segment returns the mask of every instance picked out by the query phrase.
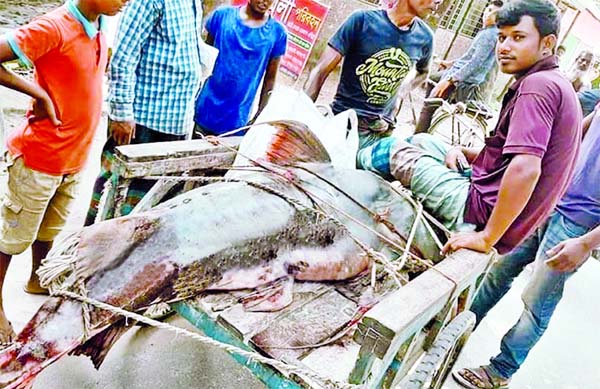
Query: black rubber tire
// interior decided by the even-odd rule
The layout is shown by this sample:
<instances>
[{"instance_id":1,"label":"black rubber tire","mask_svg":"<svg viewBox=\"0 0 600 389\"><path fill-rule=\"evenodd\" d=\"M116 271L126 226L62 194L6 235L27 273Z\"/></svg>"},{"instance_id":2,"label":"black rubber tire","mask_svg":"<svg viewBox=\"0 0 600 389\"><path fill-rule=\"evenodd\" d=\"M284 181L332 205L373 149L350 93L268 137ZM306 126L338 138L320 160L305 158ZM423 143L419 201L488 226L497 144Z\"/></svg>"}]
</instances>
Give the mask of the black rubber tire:
<instances>
[{"instance_id":1,"label":"black rubber tire","mask_svg":"<svg viewBox=\"0 0 600 389\"><path fill-rule=\"evenodd\" d=\"M430 349L423 357L411 375L402 387L404 389L436 388L441 388L452 367L468 338L473 330L475 323L475 315L469 311L464 311L458 315L443 329Z\"/></svg>"}]
</instances>

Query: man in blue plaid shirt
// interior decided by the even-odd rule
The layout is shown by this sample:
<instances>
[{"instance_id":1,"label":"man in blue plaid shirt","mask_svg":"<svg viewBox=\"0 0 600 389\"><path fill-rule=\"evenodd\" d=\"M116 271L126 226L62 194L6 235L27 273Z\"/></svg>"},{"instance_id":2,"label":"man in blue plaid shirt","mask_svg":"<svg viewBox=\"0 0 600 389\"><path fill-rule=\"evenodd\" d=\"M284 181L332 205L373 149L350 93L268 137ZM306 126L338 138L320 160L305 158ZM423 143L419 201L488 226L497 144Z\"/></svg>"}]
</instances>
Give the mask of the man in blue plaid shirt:
<instances>
[{"instance_id":1,"label":"man in blue plaid shirt","mask_svg":"<svg viewBox=\"0 0 600 389\"><path fill-rule=\"evenodd\" d=\"M181 140L193 129L194 105L195 97L200 85L201 61L199 52L200 36L202 29L202 8L200 0L132 0L122 15L118 28L114 52L109 71L110 79L108 138L102 154L101 174L96 181L89 211L85 224L91 225L96 217L99 199L105 183L111 176L110 169L114 148L120 145ZM131 184L122 214L128 214L153 184L147 180L135 180Z\"/></svg>"}]
</instances>

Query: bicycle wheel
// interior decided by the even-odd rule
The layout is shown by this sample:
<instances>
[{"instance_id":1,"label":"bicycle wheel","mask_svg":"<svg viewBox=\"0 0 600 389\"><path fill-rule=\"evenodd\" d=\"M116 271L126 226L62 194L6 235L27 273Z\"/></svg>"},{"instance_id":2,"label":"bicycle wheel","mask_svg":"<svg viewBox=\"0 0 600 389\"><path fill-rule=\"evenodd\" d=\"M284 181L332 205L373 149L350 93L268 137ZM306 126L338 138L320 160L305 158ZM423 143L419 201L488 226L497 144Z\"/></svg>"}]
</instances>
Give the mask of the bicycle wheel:
<instances>
[{"instance_id":1,"label":"bicycle wheel","mask_svg":"<svg viewBox=\"0 0 600 389\"><path fill-rule=\"evenodd\" d=\"M478 147L485 145L486 124L480 117L476 117L467 112L462 113L450 112L439 108L434 114L431 125L428 132L436 136L445 142L453 146Z\"/></svg>"}]
</instances>

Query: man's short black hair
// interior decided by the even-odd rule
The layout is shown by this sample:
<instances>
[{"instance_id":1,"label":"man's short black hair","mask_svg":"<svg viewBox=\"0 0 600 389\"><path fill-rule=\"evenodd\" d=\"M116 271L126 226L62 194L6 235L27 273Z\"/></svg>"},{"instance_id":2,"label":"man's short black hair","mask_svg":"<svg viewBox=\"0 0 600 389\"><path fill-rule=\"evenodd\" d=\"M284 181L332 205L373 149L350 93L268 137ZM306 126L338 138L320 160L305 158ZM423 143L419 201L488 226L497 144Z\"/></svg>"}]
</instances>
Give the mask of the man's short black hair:
<instances>
[{"instance_id":1,"label":"man's short black hair","mask_svg":"<svg viewBox=\"0 0 600 389\"><path fill-rule=\"evenodd\" d=\"M510 26L514 26L518 24L523 16L529 16L533 18L537 29L541 37L544 37L553 34L558 36L560 25L560 14L558 9L553 3L548 0L512 0L502 7L497 14L497 27Z\"/></svg>"},{"instance_id":2,"label":"man's short black hair","mask_svg":"<svg viewBox=\"0 0 600 389\"><path fill-rule=\"evenodd\" d=\"M492 5L498 7L502 7L504 4L505 3L501 0L493 0L491 1L490 1L489 5Z\"/></svg>"}]
</instances>

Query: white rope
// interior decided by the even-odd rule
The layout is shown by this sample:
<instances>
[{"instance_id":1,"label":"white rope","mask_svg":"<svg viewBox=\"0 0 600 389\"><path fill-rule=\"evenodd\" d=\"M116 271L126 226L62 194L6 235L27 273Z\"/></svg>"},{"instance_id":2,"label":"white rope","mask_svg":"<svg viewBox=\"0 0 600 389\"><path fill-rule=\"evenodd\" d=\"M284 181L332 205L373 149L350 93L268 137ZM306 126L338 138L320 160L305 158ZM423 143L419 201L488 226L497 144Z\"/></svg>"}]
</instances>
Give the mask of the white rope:
<instances>
[{"instance_id":1,"label":"white rope","mask_svg":"<svg viewBox=\"0 0 600 389\"><path fill-rule=\"evenodd\" d=\"M73 232L62 239L49 253L42 261L40 267L37 271L41 286L49 289L52 294L52 290L58 290L65 278L74 270L75 264L78 258L75 254L76 249L80 242L80 236L79 232Z\"/></svg>"},{"instance_id":2,"label":"white rope","mask_svg":"<svg viewBox=\"0 0 600 389\"><path fill-rule=\"evenodd\" d=\"M416 231L423 212L423 207L421 203L418 203L418 207L416 215L407 241L405 250L402 256L400 261L397 265L398 271L401 271L405 264L408 257L409 251L416 234Z\"/></svg>"},{"instance_id":3,"label":"white rope","mask_svg":"<svg viewBox=\"0 0 600 389\"><path fill-rule=\"evenodd\" d=\"M326 388L353 389L364 388L360 385L356 385L335 381L331 379L323 377L312 371L277 360L263 356L255 352L245 350L236 346L221 342L200 334L162 322L154 320L138 314L75 293L70 291L61 290L54 293L57 296L70 298L122 316L129 319L135 320L153 327L166 330L176 334L185 336L205 344L207 344L258 362L269 365L285 373L291 373L306 377L318 382Z\"/></svg>"}]
</instances>

